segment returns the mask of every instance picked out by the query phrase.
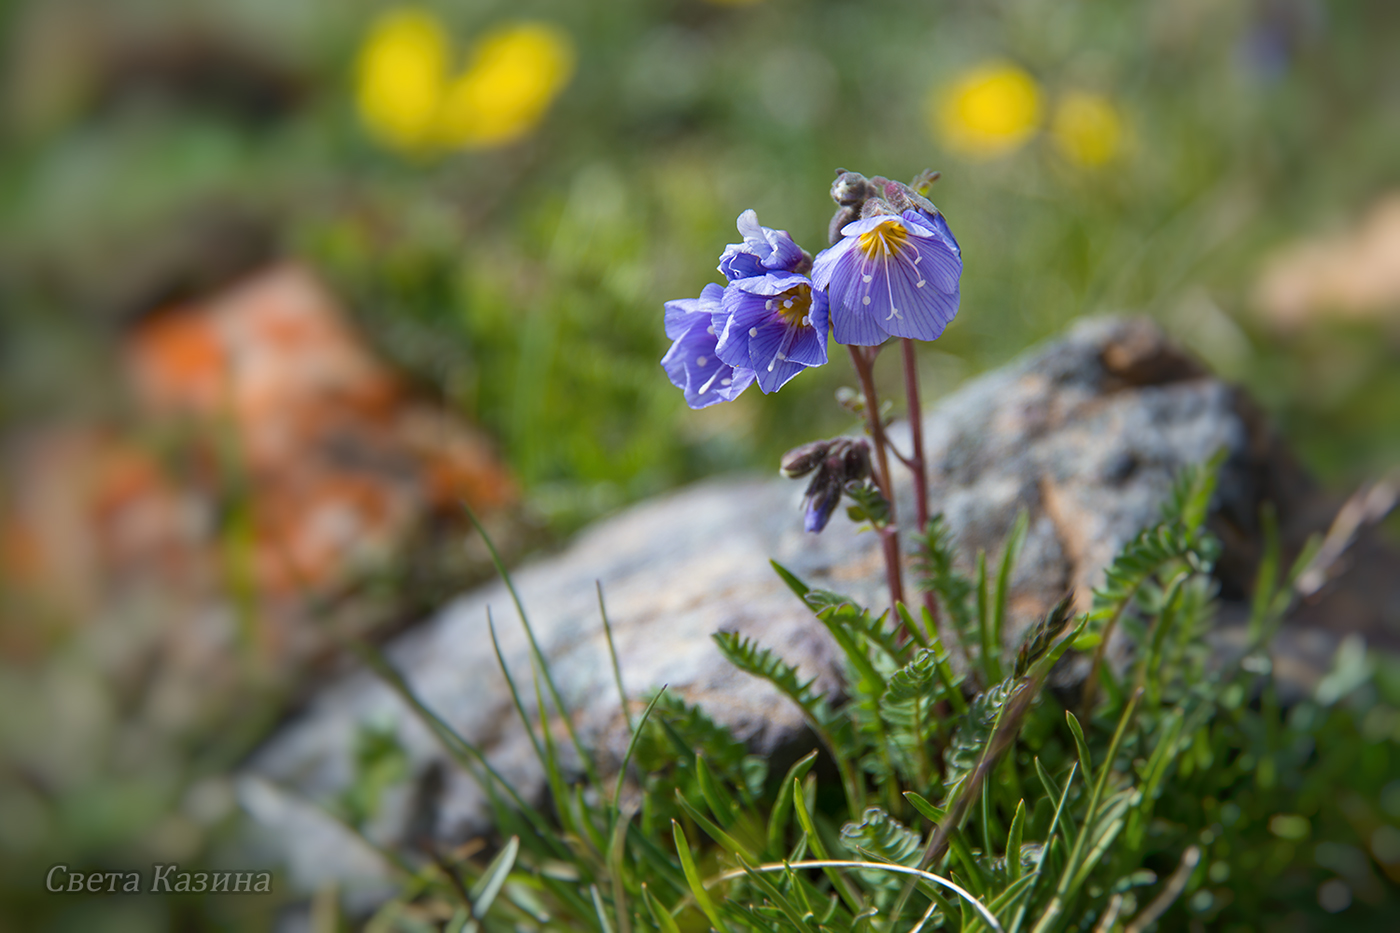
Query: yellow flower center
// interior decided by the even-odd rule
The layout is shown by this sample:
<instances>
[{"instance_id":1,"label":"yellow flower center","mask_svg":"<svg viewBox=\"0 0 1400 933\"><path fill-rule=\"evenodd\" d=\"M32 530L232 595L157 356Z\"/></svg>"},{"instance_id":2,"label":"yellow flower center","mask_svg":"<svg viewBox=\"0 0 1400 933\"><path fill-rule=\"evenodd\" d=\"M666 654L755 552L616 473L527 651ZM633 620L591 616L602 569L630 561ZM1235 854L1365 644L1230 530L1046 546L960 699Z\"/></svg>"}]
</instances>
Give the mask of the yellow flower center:
<instances>
[{"instance_id":1,"label":"yellow flower center","mask_svg":"<svg viewBox=\"0 0 1400 933\"><path fill-rule=\"evenodd\" d=\"M866 256L873 259L897 256L903 250L908 238L908 232L902 224L892 219L859 236L858 247Z\"/></svg>"},{"instance_id":2,"label":"yellow flower center","mask_svg":"<svg viewBox=\"0 0 1400 933\"><path fill-rule=\"evenodd\" d=\"M806 285L799 285L776 296L767 302L768 309L779 315L789 327L802 326L810 326L809 314L811 306L811 288Z\"/></svg>"}]
</instances>

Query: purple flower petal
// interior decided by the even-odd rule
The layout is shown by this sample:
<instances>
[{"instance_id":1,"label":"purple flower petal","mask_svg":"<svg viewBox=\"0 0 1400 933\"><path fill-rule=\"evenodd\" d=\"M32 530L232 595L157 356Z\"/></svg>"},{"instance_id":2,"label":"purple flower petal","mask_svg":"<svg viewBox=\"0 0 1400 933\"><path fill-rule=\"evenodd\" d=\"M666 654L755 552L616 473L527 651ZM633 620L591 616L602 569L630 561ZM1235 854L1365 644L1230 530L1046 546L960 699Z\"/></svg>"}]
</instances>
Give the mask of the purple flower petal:
<instances>
[{"instance_id":1,"label":"purple flower petal","mask_svg":"<svg viewBox=\"0 0 1400 933\"><path fill-rule=\"evenodd\" d=\"M679 339L693 324L692 316L699 314L712 315L719 310L719 305L724 289L715 283L706 284L699 299L679 299L665 302L665 329L667 337L672 340Z\"/></svg>"},{"instance_id":2,"label":"purple flower petal","mask_svg":"<svg viewBox=\"0 0 1400 933\"><path fill-rule=\"evenodd\" d=\"M684 299L666 303L668 336L674 335L674 343L660 362L673 384L682 389L688 405L696 409L733 399L756 380L754 373L746 367L738 369L720 359L717 353L716 317L720 314L720 303L724 289L712 283L706 286L699 299Z\"/></svg>"},{"instance_id":3,"label":"purple flower petal","mask_svg":"<svg viewBox=\"0 0 1400 933\"><path fill-rule=\"evenodd\" d=\"M751 208L740 215L736 225L744 241L726 246L720 260L719 271L731 282L763 275L767 272L791 272L803 261L803 252L787 233L760 225L754 212Z\"/></svg>"}]
</instances>

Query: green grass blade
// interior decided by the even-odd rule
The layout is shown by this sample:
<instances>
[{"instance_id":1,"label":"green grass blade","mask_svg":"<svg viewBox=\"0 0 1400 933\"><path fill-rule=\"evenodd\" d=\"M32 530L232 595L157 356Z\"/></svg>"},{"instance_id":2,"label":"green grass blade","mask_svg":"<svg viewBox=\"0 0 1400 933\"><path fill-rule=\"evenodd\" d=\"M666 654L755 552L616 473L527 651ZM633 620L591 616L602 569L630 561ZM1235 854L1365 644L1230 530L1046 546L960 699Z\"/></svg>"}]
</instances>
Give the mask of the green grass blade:
<instances>
[{"instance_id":1,"label":"green grass blade","mask_svg":"<svg viewBox=\"0 0 1400 933\"><path fill-rule=\"evenodd\" d=\"M696 773L702 796L720 825L726 829L734 825L737 806L733 798L714 777L702 753L697 752L695 759Z\"/></svg>"},{"instance_id":2,"label":"green grass blade","mask_svg":"<svg viewBox=\"0 0 1400 933\"><path fill-rule=\"evenodd\" d=\"M681 808L700 828L729 853L734 855L745 854L754 857L754 853L749 852L748 848L718 825L708 818L685 798L681 791L677 789L675 796L676 801Z\"/></svg>"},{"instance_id":3,"label":"green grass blade","mask_svg":"<svg viewBox=\"0 0 1400 933\"><path fill-rule=\"evenodd\" d=\"M680 933L680 928L668 910L657 904L645 881L641 886L643 900L648 911L654 922L663 933Z\"/></svg>"},{"instance_id":4,"label":"green grass blade","mask_svg":"<svg viewBox=\"0 0 1400 933\"><path fill-rule=\"evenodd\" d=\"M472 917L479 920L484 917L505 883L509 874L513 868L519 851L520 843L519 837L513 836L487 866L482 875L468 892L472 902Z\"/></svg>"},{"instance_id":5,"label":"green grass blade","mask_svg":"<svg viewBox=\"0 0 1400 933\"><path fill-rule=\"evenodd\" d=\"M1000 662L1001 646L993 642L991 611L989 601L986 556L985 550L979 550L977 560L976 591L976 611L980 651L981 668L988 685L1000 682L1002 678Z\"/></svg>"},{"instance_id":6,"label":"green grass blade","mask_svg":"<svg viewBox=\"0 0 1400 933\"><path fill-rule=\"evenodd\" d=\"M753 866L741 857L737 860L741 868L745 870L747 879L757 887L788 920L798 931L809 931L813 929L804 915L809 912L800 905L795 903L762 873L753 870Z\"/></svg>"},{"instance_id":7,"label":"green grass blade","mask_svg":"<svg viewBox=\"0 0 1400 933\"><path fill-rule=\"evenodd\" d=\"M907 791L902 794L910 803L917 812L936 825L940 823L946 818L947 814L945 810L934 805L918 793L911 791Z\"/></svg>"},{"instance_id":8,"label":"green grass blade","mask_svg":"<svg viewBox=\"0 0 1400 933\"><path fill-rule=\"evenodd\" d=\"M626 850L627 829L635 810L621 817L615 822L609 841L607 855L608 870L611 882L615 915L620 933L631 933L631 918L627 900L624 870L624 858Z\"/></svg>"},{"instance_id":9,"label":"green grass blade","mask_svg":"<svg viewBox=\"0 0 1400 933\"><path fill-rule=\"evenodd\" d=\"M544 750L541 746L529 717L524 708L516 685L507 665L499 644L490 607L486 609L489 632L499 667L507 684L516 710L526 731L536 755L542 766L545 766Z\"/></svg>"},{"instance_id":10,"label":"green grass blade","mask_svg":"<svg viewBox=\"0 0 1400 933\"><path fill-rule=\"evenodd\" d=\"M536 638L513 580L493 542L484 527L470 507L463 503L463 508L485 543L494 565L513 601L530 643L533 654L542 672L552 699L591 783L601 788L602 782L589 752L579 741L565 705L550 672L548 664Z\"/></svg>"},{"instance_id":11,"label":"green grass blade","mask_svg":"<svg viewBox=\"0 0 1400 933\"><path fill-rule=\"evenodd\" d=\"M592 904L599 922L602 933L613 933L612 926L608 920L606 910L601 898L597 885L594 884L589 887Z\"/></svg>"},{"instance_id":12,"label":"green grass blade","mask_svg":"<svg viewBox=\"0 0 1400 933\"><path fill-rule=\"evenodd\" d=\"M1008 877L1013 882L1018 881L1022 876L1021 853L1026 815L1025 801L1021 800L1018 805L1010 827L1006 848L1006 854Z\"/></svg>"},{"instance_id":13,"label":"green grass blade","mask_svg":"<svg viewBox=\"0 0 1400 933\"><path fill-rule=\"evenodd\" d=\"M818 833L801 787L794 781L793 795L794 811L814 853L822 860L831 860L831 856ZM836 868L824 867L823 871L831 881L833 886L852 913L859 913L863 908L860 898L852 888L850 883Z\"/></svg>"},{"instance_id":14,"label":"green grass blade","mask_svg":"<svg viewBox=\"0 0 1400 933\"><path fill-rule=\"evenodd\" d=\"M688 886L700 909L720 933L732 933L711 896L704 886L687 839L679 822L672 820L673 838Z\"/></svg>"},{"instance_id":15,"label":"green grass blade","mask_svg":"<svg viewBox=\"0 0 1400 933\"><path fill-rule=\"evenodd\" d=\"M926 633L920 626L916 624L912 614L904 603L900 602L896 606L896 610L905 630L920 647L928 648L929 644Z\"/></svg>"},{"instance_id":16,"label":"green grass blade","mask_svg":"<svg viewBox=\"0 0 1400 933\"><path fill-rule=\"evenodd\" d=\"M1034 933L1045 933L1056 928L1060 917L1078 892L1073 882L1077 878L1086 839L1098 815L1097 810L1121 742L1143 693L1140 689L1133 695L1124 709L1108 749L1104 764L1093 782L1093 787L1083 821L1085 827L1076 840L1052 900L1034 929ZM1078 729L1078 722L1070 718L1077 737L1083 734Z\"/></svg>"},{"instance_id":17,"label":"green grass blade","mask_svg":"<svg viewBox=\"0 0 1400 933\"><path fill-rule=\"evenodd\" d=\"M1079 761L1081 769L1085 777L1086 782L1092 784L1094 777L1091 755L1081 725L1073 713L1066 710L1066 720L1073 735Z\"/></svg>"},{"instance_id":18,"label":"green grass blade","mask_svg":"<svg viewBox=\"0 0 1400 933\"><path fill-rule=\"evenodd\" d=\"M799 783L815 763L818 752L814 750L793 765L787 773L780 787L779 795L771 812L767 830L768 851L776 856L781 854L780 850L793 808L794 781Z\"/></svg>"},{"instance_id":19,"label":"green grass blade","mask_svg":"<svg viewBox=\"0 0 1400 933\"><path fill-rule=\"evenodd\" d=\"M1023 508L1018 513L1007 541L998 570L992 608L992 635L994 644L1000 649L1003 642L1007 603L1009 595L1011 574L1019 557L1028 530L1029 518L1028 511Z\"/></svg>"},{"instance_id":20,"label":"green grass blade","mask_svg":"<svg viewBox=\"0 0 1400 933\"><path fill-rule=\"evenodd\" d=\"M948 697L954 709L960 714L966 714L969 708L950 666L946 660L946 654L937 635L936 624L926 606L921 608L922 621L929 634L931 648L941 660L937 664L937 670L944 683Z\"/></svg>"},{"instance_id":21,"label":"green grass blade","mask_svg":"<svg viewBox=\"0 0 1400 933\"><path fill-rule=\"evenodd\" d=\"M528 804L515 789L490 763L482 752L424 704L399 673L378 650L366 645L357 645L355 649L363 661L401 698L438 739L446 751L482 788L493 801L498 799L496 786L503 788L541 840L563 858L572 857L568 850L559 842L555 833L537 809ZM490 779L482 778L477 770L478 765Z\"/></svg>"},{"instance_id":22,"label":"green grass blade","mask_svg":"<svg viewBox=\"0 0 1400 933\"><path fill-rule=\"evenodd\" d=\"M612 801L612 821L615 825L619 815L619 803L628 767L634 754L645 726L655 706L667 689L667 685L663 685L649 703L632 733L627 749L621 763L614 789Z\"/></svg>"},{"instance_id":23,"label":"green grass blade","mask_svg":"<svg viewBox=\"0 0 1400 933\"><path fill-rule=\"evenodd\" d=\"M1034 872L1028 876L1031 880L1029 891L1025 900L1019 906L1012 922L1008 927L1008 933L1018 933L1027 911L1028 906L1032 901L1040 879L1045 873L1046 862L1055 843L1078 764L1074 763L1070 768L1063 791L1052 795L1059 799ZM1047 790L1055 787L1054 782L1037 757L1035 761L1038 773Z\"/></svg>"},{"instance_id":24,"label":"green grass blade","mask_svg":"<svg viewBox=\"0 0 1400 933\"><path fill-rule=\"evenodd\" d=\"M633 723L624 686L617 652L615 646L612 628L605 604L603 590L600 580L595 580L595 584L598 600L600 614L604 628L611 663L620 703L629 732L634 729Z\"/></svg>"}]
</instances>

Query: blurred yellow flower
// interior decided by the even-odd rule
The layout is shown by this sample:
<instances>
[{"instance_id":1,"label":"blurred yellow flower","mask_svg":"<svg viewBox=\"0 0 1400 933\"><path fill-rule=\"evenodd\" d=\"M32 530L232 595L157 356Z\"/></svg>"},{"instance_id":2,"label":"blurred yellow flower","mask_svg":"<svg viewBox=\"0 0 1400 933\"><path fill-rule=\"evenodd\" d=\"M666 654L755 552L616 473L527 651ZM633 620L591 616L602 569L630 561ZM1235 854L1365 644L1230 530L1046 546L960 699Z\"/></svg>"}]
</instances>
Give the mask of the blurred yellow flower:
<instances>
[{"instance_id":1,"label":"blurred yellow flower","mask_svg":"<svg viewBox=\"0 0 1400 933\"><path fill-rule=\"evenodd\" d=\"M1088 92L1078 91L1067 94L1058 105L1051 126L1051 133L1058 147L1067 158L1081 165L1090 167L1102 165L1113 159L1123 149L1124 129L1122 120L1113 104L1104 96Z\"/></svg>"},{"instance_id":2,"label":"blurred yellow flower","mask_svg":"<svg viewBox=\"0 0 1400 933\"><path fill-rule=\"evenodd\" d=\"M439 130L444 144L469 148L485 148L513 142L534 127L572 74L574 63L573 47L567 36L550 26L536 22L510 26L486 35L475 46L468 69L448 87L440 116Z\"/></svg>"},{"instance_id":3,"label":"blurred yellow flower","mask_svg":"<svg viewBox=\"0 0 1400 933\"><path fill-rule=\"evenodd\" d=\"M446 77L449 40L439 19L425 12L413 9L394 9L380 17L373 25L362 47L358 63L358 103L362 119L372 134L388 145L405 150L420 150L430 147Z\"/></svg>"},{"instance_id":4,"label":"blurred yellow flower","mask_svg":"<svg viewBox=\"0 0 1400 933\"><path fill-rule=\"evenodd\" d=\"M466 69L453 78L447 71L452 45L442 22L430 13L415 8L398 8L382 16L371 28L359 55L357 101L366 128L382 143L403 151L421 153L450 148L481 149L515 142L536 126L572 74L575 54L567 34L543 23L515 23L483 35L471 50Z\"/></svg>"},{"instance_id":5,"label":"blurred yellow flower","mask_svg":"<svg viewBox=\"0 0 1400 933\"><path fill-rule=\"evenodd\" d=\"M992 158L1017 149L1035 133L1040 121L1040 91L1033 77L1022 69L1009 64L988 63L967 72L949 86L936 90L931 99L930 116L944 142L951 150L972 158Z\"/></svg>"}]
</instances>

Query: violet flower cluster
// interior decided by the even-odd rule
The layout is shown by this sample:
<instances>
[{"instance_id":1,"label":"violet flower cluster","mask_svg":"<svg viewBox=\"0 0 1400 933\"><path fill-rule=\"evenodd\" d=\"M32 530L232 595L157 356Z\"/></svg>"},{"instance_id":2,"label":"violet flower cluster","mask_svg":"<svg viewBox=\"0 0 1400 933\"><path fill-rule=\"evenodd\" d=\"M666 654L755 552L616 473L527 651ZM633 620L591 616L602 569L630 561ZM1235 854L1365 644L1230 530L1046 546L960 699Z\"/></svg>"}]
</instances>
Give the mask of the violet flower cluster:
<instances>
[{"instance_id":1,"label":"violet flower cluster","mask_svg":"<svg viewBox=\"0 0 1400 933\"><path fill-rule=\"evenodd\" d=\"M869 179L855 172L841 172L831 189L838 208L830 229L831 246L812 258L785 232L760 225L753 209L741 213L737 225L744 242L726 246L719 263L726 285L707 284L698 298L665 302L665 327L672 346L661 362L672 382L683 391L688 405L696 409L734 399L755 381L764 393L775 392L805 368L827 363L827 332L840 344L874 347L890 337L936 340L958 311L961 250L937 207L909 186L876 176Z\"/></svg>"}]
</instances>

